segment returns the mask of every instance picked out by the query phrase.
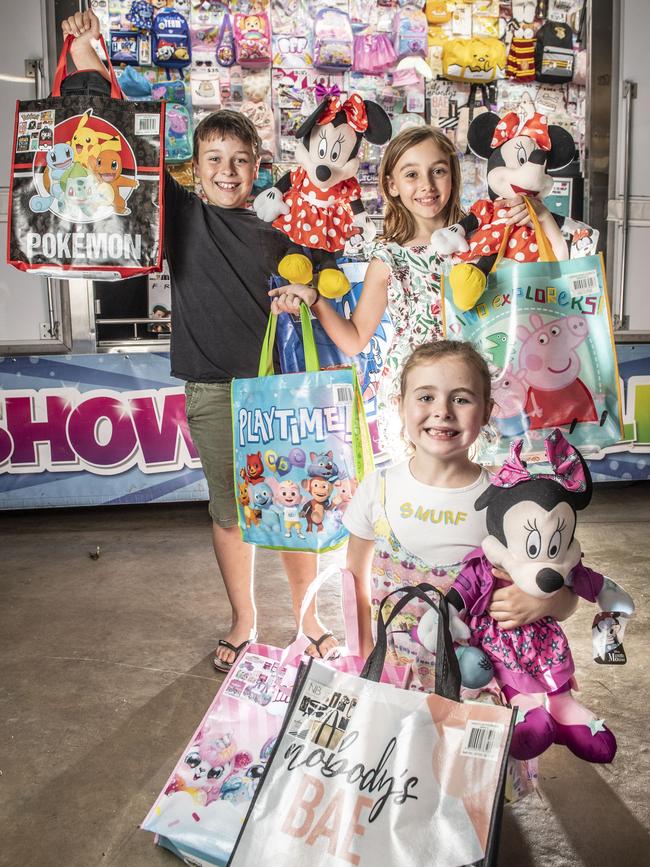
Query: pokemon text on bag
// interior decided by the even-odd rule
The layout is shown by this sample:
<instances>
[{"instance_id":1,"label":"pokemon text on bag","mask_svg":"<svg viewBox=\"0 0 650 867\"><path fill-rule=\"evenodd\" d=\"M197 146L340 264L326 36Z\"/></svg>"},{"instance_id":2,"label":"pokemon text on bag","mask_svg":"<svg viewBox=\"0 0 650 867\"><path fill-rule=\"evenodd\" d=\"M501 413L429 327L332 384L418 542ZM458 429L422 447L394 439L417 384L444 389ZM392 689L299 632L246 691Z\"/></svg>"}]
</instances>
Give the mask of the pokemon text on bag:
<instances>
[{"instance_id":1,"label":"pokemon text on bag","mask_svg":"<svg viewBox=\"0 0 650 867\"><path fill-rule=\"evenodd\" d=\"M301 308L301 322L307 372L273 375L272 361L277 317L271 316L260 360L259 377L233 380L232 389L235 484L239 516L239 525L244 541L266 548L318 552L338 548L348 537L341 518L355 487L372 467L372 448L355 369L351 367L320 370L309 313L304 304Z\"/></svg>"},{"instance_id":2,"label":"pokemon text on bag","mask_svg":"<svg viewBox=\"0 0 650 867\"><path fill-rule=\"evenodd\" d=\"M59 60L51 97L18 102L16 110L8 223L8 262L23 271L37 271L45 276L116 280L161 269L163 242L163 146L165 104L148 101L134 102L124 100L110 62L111 97L77 93L60 96L72 36L67 38Z\"/></svg>"}]
</instances>

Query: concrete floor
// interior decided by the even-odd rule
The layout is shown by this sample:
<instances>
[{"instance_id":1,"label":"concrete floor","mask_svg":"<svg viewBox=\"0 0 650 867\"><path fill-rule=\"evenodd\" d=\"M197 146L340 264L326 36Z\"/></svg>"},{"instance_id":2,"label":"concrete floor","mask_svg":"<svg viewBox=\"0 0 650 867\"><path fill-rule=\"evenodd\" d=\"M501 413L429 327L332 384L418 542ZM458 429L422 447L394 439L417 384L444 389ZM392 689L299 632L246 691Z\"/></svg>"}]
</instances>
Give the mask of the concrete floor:
<instances>
[{"instance_id":1,"label":"concrete floor","mask_svg":"<svg viewBox=\"0 0 650 867\"><path fill-rule=\"evenodd\" d=\"M0 864L33 867L170 867L181 862L153 844L153 836L137 828L221 683L209 664L212 649L229 622L226 599L211 552L209 522L204 504L0 514ZM500 864L515 867L593 865L614 867L650 864L648 786L648 682L650 483L627 487L600 488L579 533L588 563L617 579L635 596L638 612L626 636L627 666L604 668L591 661L590 630L594 609L584 602L567 626L582 685L582 701L607 719L618 740L619 752L611 768L584 764L561 747L552 747L541 760L540 792L505 810ZM293 634L288 591L275 553L259 552L257 573L261 641L283 645ZM328 625L340 628L337 594L321 602ZM99 560L88 557L100 545ZM341 561L339 552L322 559Z\"/></svg>"}]
</instances>

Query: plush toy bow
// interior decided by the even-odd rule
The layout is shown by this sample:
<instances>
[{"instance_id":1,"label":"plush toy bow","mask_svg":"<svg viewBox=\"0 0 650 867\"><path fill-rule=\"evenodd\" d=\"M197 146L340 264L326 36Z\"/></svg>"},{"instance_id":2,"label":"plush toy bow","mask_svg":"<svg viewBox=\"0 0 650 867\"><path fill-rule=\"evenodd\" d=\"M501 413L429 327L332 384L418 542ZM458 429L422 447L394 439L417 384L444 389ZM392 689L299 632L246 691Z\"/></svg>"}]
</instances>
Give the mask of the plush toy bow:
<instances>
[{"instance_id":1,"label":"plush toy bow","mask_svg":"<svg viewBox=\"0 0 650 867\"><path fill-rule=\"evenodd\" d=\"M553 473L530 473L525 462L521 460L521 452L523 445L523 440L519 439L511 443L510 454L497 474L491 480L491 484L496 487L513 487L522 482L540 479L549 479L562 485L567 491L580 492L585 490L587 485L583 466L578 451L568 442L557 427L545 440L545 450L547 458L553 469Z\"/></svg>"},{"instance_id":2,"label":"plush toy bow","mask_svg":"<svg viewBox=\"0 0 650 867\"><path fill-rule=\"evenodd\" d=\"M490 144L493 149L500 147L507 141L519 136L526 136L533 139L541 149L547 151L551 149L551 143L548 131L548 120L543 114L535 113L530 117L522 120L516 112L508 112L497 125Z\"/></svg>"},{"instance_id":3,"label":"plush toy bow","mask_svg":"<svg viewBox=\"0 0 650 867\"><path fill-rule=\"evenodd\" d=\"M340 88L335 84L330 87L328 87L320 82L315 85L315 97L318 104L328 97L339 97L341 93Z\"/></svg>"},{"instance_id":4,"label":"plush toy bow","mask_svg":"<svg viewBox=\"0 0 650 867\"><path fill-rule=\"evenodd\" d=\"M362 133L368 128L368 122L366 110L364 102L360 95L355 93L350 96L342 105L339 96L330 97L329 104L324 113L318 121L318 125L324 125L332 121L336 116L338 112L342 110L346 115L348 124L357 132Z\"/></svg>"}]
</instances>

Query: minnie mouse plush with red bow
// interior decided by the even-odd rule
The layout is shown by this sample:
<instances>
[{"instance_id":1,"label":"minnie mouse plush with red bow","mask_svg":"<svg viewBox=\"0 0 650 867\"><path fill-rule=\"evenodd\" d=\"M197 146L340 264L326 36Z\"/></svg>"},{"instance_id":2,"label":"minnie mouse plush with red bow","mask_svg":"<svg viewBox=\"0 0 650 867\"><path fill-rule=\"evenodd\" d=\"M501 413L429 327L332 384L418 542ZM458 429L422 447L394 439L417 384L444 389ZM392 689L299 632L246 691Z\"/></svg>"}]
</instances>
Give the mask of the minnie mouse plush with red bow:
<instances>
[{"instance_id":1,"label":"minnie mouse plush with red bow","mask_svg":"<svg viewBox=\"0 0 650 867\"><path fill-rule=\"evenodd\" d=\"M494 589L505 585L492 574L493 565L508 573L515 585L531 596L542 597L551 596L567 584L575 593L605 610L633 614L635 604L626 592L610 579L582 565L580 545L575 537L576 513L589 505L593 489L588 467L579 453L556 428L544 444L552 472L531 474L521 459L522 440L512 443L510 457L474 505L476 510L487 508L487 528L490 535L466 558L462 569L447 595L452 636L484 651L494 666L495 676L507 699L519 708L510 752L516 759L532 759L554 743L565 745L578 757L597 764L611 762L617 749L614 734L572 696L574 664L567 639L559 624L550 616L516 629L505 629L486 612Z\"/></svg>"},{"instance_id":2,"label":"minnie mouse plush with red bow","mask_svg":"<svg viewBox=\"0 0 650 867\"><path fill-rule=\"evenodd\" d=\"M358 152L363 138L374 144L383 144L390 138L391 128L389 117L379 105L355 93L342 102L338 95L329 95L294 133L300 141L296 151L297 169L281 177L275 186L260 193L253 203L258 217L284 232L294 242L289 252L278 265L278 273L291 283L310 285L314 270L318 271L318 291L328 298L339 297L349 290L349 282L336 263L336 255L342 252L346 242L356 232L365 242L373 240L376 230L361 201L361 188L355 176L359 167Z\"/></svg>"},{"instance_id":3,"label":"minnie mouse plush with red bow","mask_svg":"<svg viewBox=\"0 0 650 867\"><path fill-rule=\"evenodd\" d=\"M569 164L575 156L575 144L570 134L559 126L549 125L545 116L537 113L525 118L512 111L501 118L495 113L487 112L475 117L468 129L468 145L477 156L487 159L487 183L490 200L479 200L472 206L469 214L453 226L435 231L431 240L433 252L443 255L454 253L461 264L454 265L448 277L455 305L463 310L468 310L478 302L485 288L488 274L492 268L502 247L504 258L522 262L539 261L538 239L530 226L507 226L508 211L493 200L520 195L535 202L534 209L539 215L542 227L549 240L556 259L568 259L568 249L560 231L563 218L552 215L542 206L541 200L550 193L554 181L546 171L559 169Z\"/></svg>"}]
</instances>

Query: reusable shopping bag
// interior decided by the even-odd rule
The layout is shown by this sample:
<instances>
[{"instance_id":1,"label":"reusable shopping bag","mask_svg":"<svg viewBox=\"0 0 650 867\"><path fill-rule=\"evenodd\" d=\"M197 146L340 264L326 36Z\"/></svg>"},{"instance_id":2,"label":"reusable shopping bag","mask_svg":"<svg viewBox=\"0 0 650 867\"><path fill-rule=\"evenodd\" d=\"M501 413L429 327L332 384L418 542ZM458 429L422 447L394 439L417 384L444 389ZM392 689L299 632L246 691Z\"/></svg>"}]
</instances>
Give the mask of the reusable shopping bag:
<instances>
[{"instance_id":1,"label":"reusable shopping bag","mask_svg":"<svg viewBox=\"0 0 650 867\"><path fill-rule=\"evenodd\" d=\"M377 424L377 396L381 374L394 330L389 314L385 311L375 332L362 352L352 357L346 355L333 342L317 319L311 322L320 362L325 367L337 365L355 365L374 454L381 452ZM282 314L278 317L277 340L281 371L285 373L303 371L305 366L301 327L299 318L289 314ZM343 263L338 265L350 281L350 288L345 295L337 299L328 299L328 303L341 315L349 319L361 295L368 262L351 261Z\"/></svg>"},{"instance_id":2,"label":"reusable shopping bag","mask_svg":"<svg viewBox=\"0 0 650 867\"><path fill-rule=\"evenodd\" d=\"M554 262L552 250L535 217L535 232L540 251L540 262L526 263L498 259L489 275L486 290L475 307L465 312L456 308L443 280L445 330L448 338L471 341L487 359L492 375L492 394L495 404L490 421L495 435L487 441L480 439L480 461L497 465L508 456L510 439L523 438L526 457L530 460L544 460L544 439L557 426L585 456L618 442L622 431L618 371L602 254Z\"/></svg>"},{"instance_id":3,"label":"reusable shopping bag","mask_svg":"<svg viewBox=\"0 0 650 867\"><path fill-rule=\"evenodd\" d=\"M310 587L303 600L299 632L295 641L286 649L256 643L249 646L237 659L188 744L179 758L161 792L141 825L142 829L155 833L157 844L167 848L187 863L225 867L251 800L282 724L302 654L309 642L302 632L302 618L318 590L338 569L322 571ZM339 658L325 664L356 675L362 672L365 660L342 646ZM406 686L408 668L387 666L383 674L384 682L400 687Z\"/></svg>"},{"instance_id":4,"label":"reusable shopping bag","mask_svg":"<svg viewBox=\"0 0 650 867\"><path fill-rule=\"evenodd\" d=\"M46 276L96 278L104 280L115 280L162 269L163 216L162 207L164 136L164 103L123 100L112 64L108 64L111 81L111 97L71 92L61 97L61 85L66 76L67 56L73 37L69 36L65 41L56 72L51 97L17 102L13 143L8 222L8 262L21 270L41 273Z\"/></svg>"},{"instance_id":5,"label":"reusable shopping bag","mask_svg":"<svg viewBox=\"0 0 650 867\"><path fill-rule=\"evenodd\" d=\"M258 377L232 380L232 399L235 484L240 528L244 541L263 547L280 550L321 552L340 547L348 536L341 519L349 496L346 491L355 486L373 466L371 443L355 367L342 367L320 370L308 307L301 305L301 320L306 372L274 375L272 363L278 317L271 315L260 358Z\"/></svg>"},{"instance_id":6,"label":"reusable shopping bag","mask_svg":"<svg viewBox=\"0 0 650 867\"><path fill-rule=\"evenodd\" d=\"M493 864L498 841L506 763L513 718L513 709L481 704L459 703L460 672L452 648L446 600L434 603L428 594L435 589L425 584L397 590L383 601L376 645L360 677L340 673L312 658L299 672L285 719L249 809L229 864L235 867L282 865L286 867L333 867L344 862L370 867L378 864L453 867ZM437 695L428 695L378 683L386 651L386 627L405 605L417 595L438 612ZM401 596L384 625L385 603L394 604L396 594Z\"/></svg>"}]
</instances>

